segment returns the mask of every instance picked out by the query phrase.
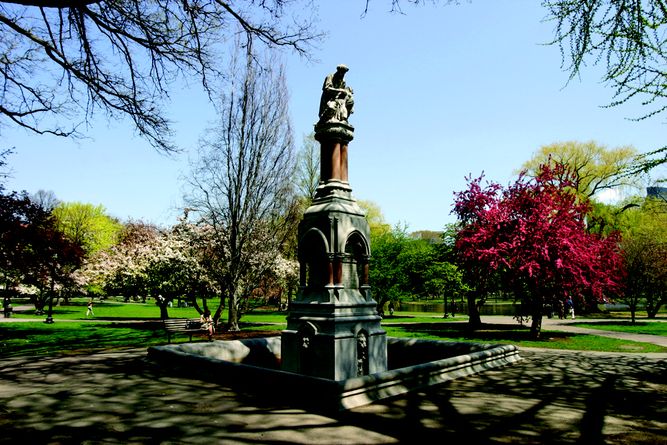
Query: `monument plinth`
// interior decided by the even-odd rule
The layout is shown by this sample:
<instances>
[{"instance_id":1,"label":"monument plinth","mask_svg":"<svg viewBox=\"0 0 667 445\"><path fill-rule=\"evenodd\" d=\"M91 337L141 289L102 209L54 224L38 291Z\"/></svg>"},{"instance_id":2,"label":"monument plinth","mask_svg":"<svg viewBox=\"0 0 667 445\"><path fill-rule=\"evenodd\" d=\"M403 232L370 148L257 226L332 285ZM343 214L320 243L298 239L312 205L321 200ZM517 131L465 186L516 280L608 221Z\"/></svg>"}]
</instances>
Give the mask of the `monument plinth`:
<instances>
[{"instance_id":1,"label":"monument plinth","mask_svg":"<svg viewBox=\"0 0 667 445\"><path fill-rule=\"evenodd\" d=\"M287 319L287 329L282 332L281 350L282 370L335 380L343 380L387 370L386 334L381 327L376 302L372 299L369 286L370 230L364 213L352 196L348 178L348 146L353 138L354 129L346 120L353 111L352 91L343 80L347 67L340 65L335 72L325 79L320 106L320 120L315 126L315 138L320 142L320 182L311 205L306 211L299 227L298 257L300 265L300 289L296 299L292 301Z\"/></svg>"}]
</instances>

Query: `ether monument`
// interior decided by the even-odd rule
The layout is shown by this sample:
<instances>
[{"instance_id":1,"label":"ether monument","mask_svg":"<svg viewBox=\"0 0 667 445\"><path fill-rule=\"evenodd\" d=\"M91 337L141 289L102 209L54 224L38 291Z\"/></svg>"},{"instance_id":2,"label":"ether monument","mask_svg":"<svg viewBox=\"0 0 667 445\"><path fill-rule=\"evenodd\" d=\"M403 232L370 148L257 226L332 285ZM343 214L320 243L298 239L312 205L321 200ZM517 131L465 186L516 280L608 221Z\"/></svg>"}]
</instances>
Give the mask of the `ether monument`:
<instances>
[{"instance_id":1,"label":"ether monument","mask_svg":"<svg viewBox=\"0 0 667 445\"><path fill-rule=\"evenodd\" d=\"M334 380L342 380L387 370L387 346L386 333L382 330L376 302L371 298L369 282L370 230L363 211L353 198L348 180L347 146L353 138L354 129L348 122L348 117L353 111L353 90L345 85L344 77L348 69L345 65L339 65L334 73L325 78L319 112L319 120L315 127L315 138L320 142L320 180L311 206L307 209L299 226L298 258L300 265L300 291L290 307L286 329L282 333L281 348L282 370Z\"/></svg>"}]
</instances>

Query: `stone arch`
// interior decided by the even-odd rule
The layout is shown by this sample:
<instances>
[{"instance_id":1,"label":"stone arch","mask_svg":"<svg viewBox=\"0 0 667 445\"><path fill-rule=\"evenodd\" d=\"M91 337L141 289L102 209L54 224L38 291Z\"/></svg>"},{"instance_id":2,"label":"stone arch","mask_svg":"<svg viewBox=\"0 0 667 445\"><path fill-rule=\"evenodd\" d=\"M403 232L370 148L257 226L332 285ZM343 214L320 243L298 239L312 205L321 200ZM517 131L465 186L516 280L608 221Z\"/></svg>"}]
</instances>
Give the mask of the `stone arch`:
<instances>
[{"instance_id":1,"label":"stone arch","mask_svg":"<svg viewBox=\"0 0 667 445\"><path fill-rule=\"evenodd\" d=\"M299 242L299 250L298 254L300 265L300 283L301 287L315 289L320 288L332 282L331 266L328 253L329 248L327 240L323 233L319 229L312 228L305 233Z\"/></svg>"},{"instance_id":2,"label":"stone arch","mask_svg":"<svg viewBox=\"0 0 667 445\"><path fill-rule=\"evenodd\" d=\"M369 245L366 239L362 233L355 230L350 233L346 240L344 249L345 253L345 260L347 271L348 283L348 287L357 289L368 284Z\"/></svg>"}]
</instances>

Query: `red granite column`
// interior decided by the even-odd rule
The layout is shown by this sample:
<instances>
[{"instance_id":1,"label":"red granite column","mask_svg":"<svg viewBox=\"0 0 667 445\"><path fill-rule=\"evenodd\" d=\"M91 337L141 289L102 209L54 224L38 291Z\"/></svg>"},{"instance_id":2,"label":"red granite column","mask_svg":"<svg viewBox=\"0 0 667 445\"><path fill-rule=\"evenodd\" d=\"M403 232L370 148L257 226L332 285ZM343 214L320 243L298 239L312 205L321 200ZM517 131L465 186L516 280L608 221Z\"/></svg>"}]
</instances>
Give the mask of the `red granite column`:
<instances>
[{"instance_id":1,"label":"red granite column","mask_svg":"<svg viewBox=\"0 0 667 445\"><path fill-rule=\"evenodd\" d=\"M345 142L345 144L340 144L340 177L341 181L345 182L349 182L348 179L348 146Z\"/></svg>"},{"instance_id":2,"label":"red granite column","mask_svg":"<svg viewBox=\"0 0 667 445\"><path fill-rule=\"evenodd\" d=\"M331 179L332 169L332 156L330 152L331 150L330 144L324 142L320 142L321 146L320 155L320 180L325 183Z\"/></svg>"},{"instance_id":3,"label":"red granite column","mask_svg":"<svg viewBox=\"0 0 667 445\"><path fill-rule=\"evenodd\" d=\"M334 274L335 284L339 285L342 284L342 261L340 257L336 257L334 261Z\"/></svg>"},{"instance_id":4,"label":"red granite column","mask_svg":"<svg viewBox=\"0 0 667 445\"><path fill-rule=\"evenodd\" d=\"M340 180L347 181L347 145L343 145L339 141L333 140L325 140L320 142L321 146L321 163L320 179L324 182L331 180Z\"/></svg>"}]
</instances>

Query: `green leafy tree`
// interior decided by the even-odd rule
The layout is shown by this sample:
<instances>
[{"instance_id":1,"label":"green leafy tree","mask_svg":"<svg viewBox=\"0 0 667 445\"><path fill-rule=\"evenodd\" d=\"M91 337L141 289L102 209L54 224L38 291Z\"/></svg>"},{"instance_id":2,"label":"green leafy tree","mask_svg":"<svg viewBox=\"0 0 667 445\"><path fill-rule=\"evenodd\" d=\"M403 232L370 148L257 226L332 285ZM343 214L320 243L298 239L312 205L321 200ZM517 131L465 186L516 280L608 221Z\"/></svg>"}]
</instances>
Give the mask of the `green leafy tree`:
<instances>
[{"instance_id":1,"label":"green leafy tree","mask_svg":"<svg viewBox=\"0 0 667 445\"><path fill-rule=\"evenodd\" d=\"M59 229L73 242L84 247L87 255L91 255L101 250L107 249L117 243L122 227L121 223L107 214L104 206L78 202L64 202L57 205L53 210L53 214L56 219Z\"/></svg>"},{"instance_id":2,"label":"green leafy tree","mask_svg":"<svg viewBox=\"0 0 667 445\"><path fill-rule=\"evenodd\" d=\"M610 149L593 141L585 142L568 141L542 146L529 161L525 162L522 167L529 175L534 176L538 175L542 165L552 165L561 164L567 167L563 174L567 174L578 194L585 198L592 198L598 196L603 190L617 189L635 185L626 174L637 153L633 147L626 146Z\"/></svg>"},{"instance_id":3,"label":"green leafy tree","mask_svg":"<svg viewBox=\"0 0 667 445\"><path fill-rule=\"evenodd\" d=\"M443 298L445 315L446 318L450 313L454 316L460 303L468 290L463 280L463 275L456 265L446 261L432 261L425 272L424 279L424 289L431 295L439 296Z\"/></svg>"},{"instance_id":4,"label":"green leafy tree","mask_svg":"<svg viewBox=\"0 0 667 445\"><path fill-rule=\"evenodd\" d=\"M383 233L391 232L392 228L385 220L384 216L380 207L377 203L367 200L358 200L357 203L366 213L366 217L371 231L371 235L379 236Z\"/></svg>"},{"instance_id":5,"label":"green leafy tree","mask_svg":"<svg viewBox=\"0 0 667 445\"><path fill-rule=\"evenodd\" d=\"M399 259L408 242L408 238L404 228L396 227L392 230L388 231L371 232L371 243L372 253L369 274L369 280L373 297L377 303L379 315L384 316L384 306L391 301L395 303L410 295L407 290L409 279Z\"/></svg>"},{"instance_id":6,"label":"green leafy tree","mask_svg":"<svg viewBox=\"0 0 667 445\"><path fill-rule=\"evenodd\" d=\"M640 304L644 303L649 318L654 318L662 306L667 303L667 204L655 198L647 198L641 205L630 208L619 215L620 223L623 227L623 237L621 245L627 274L626 279L626 291L623 300L629 305L634 323L636 310Z\"/></svg>"},{"instance_id":7,"label":"green leafy tree","mask_svg":"<svg viewBox=\"0 0 667 445\"><path fill-rule=\"evenodd\" d=\"M421 239L415 239L407 234L404 227L398 226L389 231L381 230L371 231L371 240L372 252L370 272L370 282L373 295L378 303L378 307L382 314L385 305L390 302L396 303L402 300L413 299L443 298L458 299L463 289L462 277L456 266L441 256L442 251L437 244Z\"/></svg>"}]
</instances>

